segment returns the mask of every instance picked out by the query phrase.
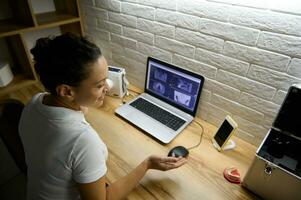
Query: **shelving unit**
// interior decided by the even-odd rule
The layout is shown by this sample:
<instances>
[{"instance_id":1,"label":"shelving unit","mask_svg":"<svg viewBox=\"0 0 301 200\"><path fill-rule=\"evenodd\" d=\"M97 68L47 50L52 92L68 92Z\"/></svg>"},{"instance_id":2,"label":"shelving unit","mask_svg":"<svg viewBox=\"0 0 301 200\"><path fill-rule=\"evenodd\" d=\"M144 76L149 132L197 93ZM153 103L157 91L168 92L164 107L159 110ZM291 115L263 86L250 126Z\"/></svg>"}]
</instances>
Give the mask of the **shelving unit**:
<instances>
[{"instance_id":1,"label":"shelving unit","mask_svg":"<svg viewBox=\"0 0 301 200\"><path fill-rule=\"evenodd\" d=\"M30 55L28 46L25 40L25 34L29 34L36 31L43 30L48 28L59 27L61 33L71 32L78 35L83 35L83 31L79 8L79 4L78 0L52 0L55 7L54 11L39 13L34 13L33 4L32 5L33 0L17 0L13 1L7 0L0 0L0 8L2 3L3 4L9 5L9 12L12 15L7 17L9 18L0 19L0 40L4 40L5 48L3 49L9 49L6 57L0 56L0 60L8 61L14 76L13 81L4 87L0 87L0 98L15 90L28 86L37 82L38 79L34 70L32 59Z\"/></svg>"},{"instance_id":2,"label":"shelving unit","mask_svg":"<svg viewBox=\"0 0 301 200\"><path fill-rule=\"evenodd\" d=\"M27 0L18 0L14 1L8 1L9 6L9 10L13 16L9 16L9 18L0 20L0 37L8 35L12 35L17 33L20 29L21 30L31 27L35 25L34 20L32 16L31 7Z\"/></svg>"}]
</instances>

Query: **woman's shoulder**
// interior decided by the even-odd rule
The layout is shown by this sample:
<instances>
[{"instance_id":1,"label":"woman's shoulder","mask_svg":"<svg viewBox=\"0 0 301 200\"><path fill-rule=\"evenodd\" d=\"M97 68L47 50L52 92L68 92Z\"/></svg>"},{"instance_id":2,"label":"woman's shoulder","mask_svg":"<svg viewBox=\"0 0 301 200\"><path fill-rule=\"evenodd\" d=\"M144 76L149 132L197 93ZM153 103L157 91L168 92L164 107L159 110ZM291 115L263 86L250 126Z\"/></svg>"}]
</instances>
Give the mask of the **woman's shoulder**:
<instances>
[{"instance_id":1,"label":"woman's shoulder","mask_svg":"<svg viewBox=\"0 0 301 200\"><path fill-rule=\"evenodd\" d=\"M42 101L42 97L46 94L48 93L46 92L41 92L36 94L35 94L30 100L27 105L28 106L36 104Z\"/></svg>"},{"instance_id":2,"label":"woman's shoulder","mask_svg":"<svg viewBox=\"0 0 301 200\"><path fill-rule=\"evenodd\" d=\"M107 150L107 146L105 144L96 132L92 129L86 129L85 131L78 135L77 134L76 141L74 141L73 146L72 154L75 155L85 154L94 155L103 155L105 160L107 158L107 154L108 154Z\"/></svg>"},{"instance_id":3,"label":"woman's shoulder","mask_svg":"<svg viewBox=\"0 0 301 200\"><path fill-rule=\"evenodd\" d=\"M29 100L25 106L25 108L23 110L23 114L28 113L32 113L33 108L38 107L39 102L41 98L45 93L38 93L36 94Z\"/></svg>"},{"instance_id":4,"label":"woman's shoulder","mask_svg":"<svg viewBox=\"0 0 301 200\"><path fill-rule=\"evenodd\" d=\"M88 126L86 126L84 130L83 129L79 135L78 134L77 140L80 141L81 144L87 144L87 143L91 145L91 144L100 145L98 144L103 142L102 141L98 134L92 127Z\"/></svg>"}]
</instances>

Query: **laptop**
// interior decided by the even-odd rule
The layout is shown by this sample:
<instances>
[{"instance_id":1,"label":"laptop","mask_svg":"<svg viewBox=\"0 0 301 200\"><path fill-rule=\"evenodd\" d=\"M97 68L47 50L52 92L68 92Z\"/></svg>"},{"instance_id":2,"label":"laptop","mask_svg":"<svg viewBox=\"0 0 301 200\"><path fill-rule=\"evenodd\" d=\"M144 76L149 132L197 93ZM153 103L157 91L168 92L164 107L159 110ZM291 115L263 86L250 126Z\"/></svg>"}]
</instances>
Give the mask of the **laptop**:
<instances>
[{"instance_id":1,"label":"laptop","mask_svg":"<svg viewBox=\"0 0 301 200\"><path fill-rule=\"evenodd\" d=\"M115 110L116 114L144 131L160 141L166 144L176 137L195 117L197 110L200 96L204 81L204 77L200 75L159 60L149 57L148 56L144 92Z\"/></svg>"}]
</instances>

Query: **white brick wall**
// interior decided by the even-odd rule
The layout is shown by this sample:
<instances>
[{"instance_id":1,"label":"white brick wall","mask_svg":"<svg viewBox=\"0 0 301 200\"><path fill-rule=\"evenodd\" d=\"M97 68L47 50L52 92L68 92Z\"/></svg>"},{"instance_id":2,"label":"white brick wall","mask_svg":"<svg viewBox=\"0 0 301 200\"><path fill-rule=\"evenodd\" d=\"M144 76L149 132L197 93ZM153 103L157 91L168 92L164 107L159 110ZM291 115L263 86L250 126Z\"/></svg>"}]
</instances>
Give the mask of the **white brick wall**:
<instances>
[{"instance_id":1,"label":"white brick wall","mask_svg":"<svg viewBox=\"0 0 301 200\"><path fill-rule=\"evenodd\" d=\"M146 43L152 45L154 44L154 34L148 33L149 32L140 31L140 30L127 27L124 27L123 30L124 36L126 36L130 38L136 39L138 41Z\"/></svg>"},{"instance_id":2,"label":"white brick wall","mask_svg":"<svg viewBox=\"0 0 301 200\"><path fill-rule=\"evenodd\" d=\"M138 17L137 28L143 31L145 31L156 34L156 35L165 36L170 38L174 38L175 32L175 27L173 26L168 25L161 23L159 23L155 21L146 20L139 18Z\"/></svg>"},{"instance_id":3,"label":"white brick wall","mask_svg":"<svg viewBox=\"0 0 301 200\"><path fill-rule=\"evenodd\" d=\"M170 63L172 59L172 53L159 48L160 47L153 46L140 42L138 42L138 51L143 53L148 56L151 56L155 58L160 59L162 60Z\"/></svg>"},{"instance_id":4,"label":"white brick wall","mask_svg":"<svg viewBox=\"0 0 301 200\"><path fill-rule=\"evenodd\" d=\"M206 63L219 68L219 69L223 69L228 71L231 72L235 73L239 75L244 76L246 75L249 67L249 64L246 62L235 59L225 56L221 54L216 53L199 48L196 49L195 59L201 62Z\"/></svg>"},{"instance_id":5,"label":"white brick wall","mask_svg":"<svg viewBox=\"0 0 301 200\"><path fill-rule=\"evenodd\" d=\"M291 62L288 69L288 74L289 74L296 77L301 78L301 59L295 58L294 57L291 61Z\"/></svg>"},{"instance_id":6,"label":"white brick wall","mask_svg":"<svg viewBox=\"0 0 301 200\"><path fill-rule=\"evenodd\" d=\"M199 21L199 30L200 32L219 37L225 40L230 40L248 45L254 46L258 37L260 31L255 29L248 28L227 23L217 22L217 21L201 18Z\"/></svg>"},{"instance_id":7,"label":"white brick wall","mask_svg":"<svg viewBox=\"0 0 301 200\"><path fill-rule=\"evenodd\" d=\"M192 58L194 54L194 50L195 48L193 46L180 42L173 39L165 38L167 37L156 36L155 41L155 46L160 47L163 49L176 53L180 54L187 57Z\"/></svg>"},{"instance_id":8,"label":"white brick wall","mask_svg":"<svg viewBox=\"0 0 301 200\"><path fill-rule=\"evenodd\" d=\"M106 30L110 32L118 34L122 34L122 26L118 24L107 21L101 20L97 20L97 27L100 29Z\"/></svg>"},{"instance_id":9,"label":"white brick wall","mask_svg":"<svg viewBox=\"0 0 301 200\"><path fill-rule=\"evenodd\" d=\"M122 4L122 8L121 12L129 15L133 15L139 17L148 19L153 20L154 20L154 16L155 8L147 6L144 6L136 4L124 2Z\"/></svg>"},{"instance_id":10,"label":"white brick wall","mask_svg":"<svg viewBox=\"0 0 301 200\"><path fill-rule=\"evenodd\" d=\"M269 50L278 52L284 54L299 57L301 57L301 38L299 37L283 35L284 34L278 34L266 32L261 32L258 42L257 46L261 48Z\"/></svg>"},{"instance_id":11,"label":"white brick wall","mask_svg":"<svg viewBox=\"0 0 301 200\"><path fill-rule=\"evenodd\" d=\"M95 6L98 7L112 11L119 12L120 12L121 8L121 4L120 1L116 0L95 0Z\"/></svg>"},{"instance_id":12,"label":"white brick wall","mask_svg":"<svg viewBox=\"0 0 301 200\"><path fill-rule=\"evenodd\" d=\"M278 70L284 71L286 68L290 60L290 57L275 53L264 50L258 48L241 45L237 43L230 42L226 42L224 48L224 52L223 52L225 55L251 63L253 63L261 65Z\"/></svg>"},{"instance_id":13,"label":"white brick wall","mask_svg":"<svg viewBox=\"0 0 301 200\"><path fill-rule=\"evenodd\" d=\"M133 16L121 14L117 13L109 12L109 20L113 22L117 23L121 25L135 28L137 27L137 18Z\"/></svg>"},{"instance_id":14,"label":"white brick wall","mask_svg":"<svg viewBox=\"0 0 301 200\"><path fill-rule=\"evenodd\" d=\"M207 35L198 32L187 30L188 29L177 28L176 31L176 39L185 43L186 43L199 47L213 51L218 52L222 52L224 41L221 39Z\"/></svg>"},{"instance_id":15,"label":"white brick wall","mask_svg":"<svg viewBox=\"0 0 301 200\"><path fill-rule=\"evenodd\" d=\"M195 16L191 15L183 14L178 12L165 10L161 9L157 9L156 12L156 21L180 27L193 30L198 30L199 24L199 18Z\"/></svg>"},{"instance_id":16,"label":"white brick wall","mask_svg":"<svg viewBox=\"0 0 301 200\"><path fill-rule=\"evenodd\" d=\"M87 1L80 1L84 20L84 25L87 35L91 36L101 48L109 63L125 67L129 81L140 87L144 87L144 76L147 56L151 56L190 70L203 75L206 79L199 106L198 116L211 123L218 126L227 114L232 115L239 125L238 136L256 145L260 143L270 127L290 85L301 81L301 10L296 8L277 7L276 3L272 5L263 4L253 5L253 1L235 0L91 0Z\"/></svg>"},{"instance_id":17,"label":"white brick wall","mask_svg":"<svg viewBox=\"0 0 301 200\"><path fill-rule=\"evenodd\" d=\"M195 61L192 59L186 58L182 56L175 54L173 57L172 61L175 65L180 66L186 66L186 68L190 70L203 75L209 78L215 78L217 71L217 69L216 68L206 64Z\"/></svg>"}]
</instances>

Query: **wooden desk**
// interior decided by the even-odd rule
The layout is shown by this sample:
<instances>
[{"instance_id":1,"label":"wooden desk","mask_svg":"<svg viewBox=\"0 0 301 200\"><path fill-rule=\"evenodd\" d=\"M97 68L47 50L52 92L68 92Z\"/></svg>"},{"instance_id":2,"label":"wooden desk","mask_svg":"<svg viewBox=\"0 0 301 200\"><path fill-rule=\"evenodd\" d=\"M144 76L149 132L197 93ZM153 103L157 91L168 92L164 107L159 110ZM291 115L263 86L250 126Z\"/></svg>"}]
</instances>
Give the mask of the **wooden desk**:
<instances>
[{"instance_id":1,"label":"wooden desk","mask_svg":"<svg viewBox=\"0 0 301 200\"><path fill-rule=\"evenodd\" d=\"M223 171L225 167L234 166L238 168L243 178L252 160L256 150L256 147L237 138L233 138L237 145L235 149L231 151L220 153L214 149L210 141L216 131L215 127L199 119L197 119L204 127L204 133L203 140L200 146L191 150L188 163L182 167L177 169L165 172L153 170L149 171L137 187L128 197L128 199L159 199L200 200L253 199L257 198L239 185L228 183L223 176ZM107 178L109 182L113 182L128 173L149 155L153 154L166 155L171 148L178 145L182 145L188 147L195 145L199 140L201 129L196 123L192 123L169 144L165 145L161 144L136 128L132 126L114 114L115 108L121 104L121 99L110 97L106 97L103 107L96 109L90 109L86 117L87 121L96 129L100 136L107 145L109 152L109 157L107 163L108 169Z\"/></svg>"},{"instance_id":2,"label":"wooden desk","mask_svg":"<svg viewBox=\"0 0 301 200\"><path fill-rule=\"evenodd\" d=\"M233 139L236 143L237 147L233 150L224 153L220 153L214 149L210 141L216 131L215 127L199 119L197 119L203 126L205 131L201 145L196 148L191 150L188 163L181 168L165 172L160 171L150 170L142 180L135 190L127 197L131 200L163 199L164 200L174 199L183 200L214 200L257 199L254 195L238 185L227 182L222 175L224 167L234 166L238 168L243 178L254 156L256 149L254 146L235 137ZM109 157L107 162L108 168L107 178L109 182L113 182L128 173L149 155L153 154L166 155L171 148L178 145L182 145L188 147L192 146L198 142L201 129L197 124L192 123L177 137L169 145L162 145L147 135L143 133L118 117L114 115L115 108L120 105L122 99L106 97L103 107L96 109L90 109L86 117L87 121L95 128L109 149ZM35 94L43 90L38 84L13 93L6 97L18 99L25 103Z\"/></svg>"}]
</instances>

